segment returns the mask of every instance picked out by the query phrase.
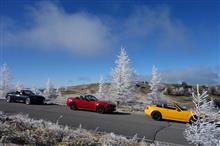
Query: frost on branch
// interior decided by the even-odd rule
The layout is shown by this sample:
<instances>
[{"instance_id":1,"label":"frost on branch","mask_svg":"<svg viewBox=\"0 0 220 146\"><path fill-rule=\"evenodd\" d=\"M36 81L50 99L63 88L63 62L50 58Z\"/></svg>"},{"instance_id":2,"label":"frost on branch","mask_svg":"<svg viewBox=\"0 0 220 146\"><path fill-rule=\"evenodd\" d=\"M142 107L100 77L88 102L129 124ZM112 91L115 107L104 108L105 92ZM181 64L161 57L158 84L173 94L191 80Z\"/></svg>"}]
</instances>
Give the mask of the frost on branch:
<instances>
[{"instance_id":1,"label":"frost on branch","mask_svg":"<svg viewBox=\"0 0 220 146\"><path fill-rule=\"evenodd\" d=\"M131 65L130 59L129 59L127 54L124 48L121 48L121 51L116 61L115 60L116 65L115 69L113 69L111 76L111 85L110 89L111 93L111 97L113 101L118 101L122 103L126 103L128 101L133 99L134 98L133 93L135 79L134 76L134 71Z\"/></svg>"},{"instance_id":2,"label":"frost on branch","mask_svg":"<svg viewBox=\"0 0 220 146\"><path fill-rule=\"evenodd\" d=\"M55 100L54 101L55 104L62 105L66 105L66 98L64 97L58 87L56 90L57 96Z\"/></svg>"},{"instance_id":3,"label":"frost on branch","mask_svg":"<svg viewBox=\"0 0 220 146\"><path fill-rule=\"evenodd\" d=\"M3 64L0 69L0 98L4 98L7 92L10 92L8 91L12 90L12 83L11 85L12 78L9 68L7 65L8 64Z\"/></svg>"},{"instance_id":4,"label":"frost on branch","mask_svg":"<svg viewBox=\"0 0 220 146\"><path fill-rule=\"evenodd\" d=\"M46 85L46 90L44 91L44 95L47 99L47 100L51 101L50 102L55 100L58 96L57 90L55 89L51 80L49 78Z\"/></svg>"},{"instance_id":5,"label":"frost on branch","mask_svg":"<svg viewBox=\"0 0 220 146\"><path fill-rule=\"evenodd\" d=\"M99 82L99 86L97 94L98 99L99 98L103 98L104 96L104 86L103 77L101 74Z\"/></svg>"},{"instance_id":6,"label":"frost on branch","mask_svg":"<svg viewBox=\"0 0 220 146\"><path fill-rule=\"evenodd\" d=\"M192 143L197 145L201 145L208 146L208 145L212 146L216 146L219 144L220 138L220 127L217 126L217 120L218 122L217 115L218 113L219 115L219 110L215 108L212 100L210 101L206 100L208 96L207 91L203 91L203 92L201 95L199 91L199 87L197 84L197 91L196 95L195 93L192 94L193 98L193 102L195 106L194 113L197 116L193 117L195 118L195 121L190 125L191 124L187 124L187 126L184 132L184 135L186 139Z\"/></svg>"},{"instance_id":7,"label":"frost on branch","mask_svg":"<svg viewBox=\"0 0 220 146\"><path fill-rule=\"evenodd\" d=\"M44 95L46 98L46 103L49 104L54 104L65 105L65 103L66 99L62 96L61 91L60 92L59 88L54 88L54 86L51 80L49 78L46 85L46 91L45 89Z\"/></svg>"},{"instance_id":8,"label":"frost on branch","mask_svg":"<svg viewBox=\"0 0 220 146\"><path fill-rule=\"evenodd\" d=\"M18 81L15 87L16 91L20 91L24 89L24 85L19 81Z\"/></svg>"},{"instance_id":9,"label":"frost on branch","mask_svg":"<svg viewBox=\"0 0 220 146\"><path fill-rule=\"evenodd\" d=\"M96 94L98 98L102 100L106 100L110 101L112 99L109 98L110 94L110 89L109 91L110 85L106 83L105 83L102 74L100 77L99 83L98 90Z\"/></svg>"},{"instance_id":10,"label":"frost on branch","mask_svg":"<svg viewBox=\"0 0 220 146\"><path fill-rule=\"evenodd\" d=\"M41 93L40 90L35 86L34 85L31 89L32 92L37 95L42 95L42 91Z\"/></svg>"},{"instance_id":11,"label":"frost on branch","mask_svg":"<svg viewBox=\"0 0 220 146\"><path fill-rule=\"evenodd\" d=\"M160 100L161 92L160 93L161 83L161 75L157 68L154 66L153 65L152 72L152 78L149 83L151 91L148 95L149 96L148 99L152 101L156 101Z\"/></svg>"}]
</instances>

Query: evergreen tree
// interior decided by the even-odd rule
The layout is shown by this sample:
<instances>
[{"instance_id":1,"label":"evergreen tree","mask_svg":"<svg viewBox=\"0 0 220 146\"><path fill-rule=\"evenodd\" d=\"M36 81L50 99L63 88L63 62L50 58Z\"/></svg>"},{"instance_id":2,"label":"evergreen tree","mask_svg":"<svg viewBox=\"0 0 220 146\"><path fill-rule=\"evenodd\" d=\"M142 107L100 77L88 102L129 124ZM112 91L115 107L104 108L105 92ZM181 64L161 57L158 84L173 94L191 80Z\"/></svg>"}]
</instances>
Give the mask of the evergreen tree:
<instances>
[{"instance_id":1,"label":"evergreen tree","mask_svg":"<svg viewBox=\"0 0 220 146\"><path fill-rule=\"evenodd\" d=\"M153 66L152 71L152 78L149 83L151 91L148 95L150 99L150 100L155 101L156 101L160 100L160 96L161 94L160 90L161 84L161 75L158 70L155 66Z\"/></svg>"},{"instance_id":2,"label":"evergreen tree","mask_svg":"<svg viewBox=\"0 0 220 146\"><path fill-rule=\"evenodd\" d=\"M0 69L0 98L4 98L8 91L9 92L11 89L12 91L12 83L11 85L12 78L9 68L7 65L8 64L3 64Z\"/></svg>"},{"instance_id":3,"label":"evergreen tree","mask_svg":"<svg viewBox=\"0 0 220 146\"><path fill-rule=\"evenodd\" d=\"M118 55L116 62L115 60L116 65L115 69L113 69L111 76L111 96L112 100L117 101L124 103L129 100L133 99L133 91L134 75L134 71L131 65L130 59L129 58L124 48L121 48L121 50L119 56Z\"/></svg>"},{"instance_id":4,"label":"evergreen tree","mask_svg":"<svg viewBox=\"0 0 220 146\"><path fill-rule=\"evenodd\" d=\"M103 77L101 74L99 82L99 86L98 93L97 93L99 98L103 98L104 96L104 86Z\"/></svg>"},{"instance_id":5,"label":"evergreen tree","mask_svg":"<svg viewBox=\"0 0 220 146\"><path fill-rule=\"evenodd\" d=\"M218 121L217 116L220 112L220 111L213 106L214 105L212 100L210 101L207 100L208 95L206 90L201 95L199 91L199 87L197 84L197 91L196 95L193 91L192 97L193 95L193 102L195 106L194 113L195 111L194 122L191 123L193 124L187 124L187 126L184 132L184 135L186 139L192 143L197 145L212 146L218 146L218 145L220 141L220 129L217 125L216 121Z\"/></svg>"},{"instance_id":6,"label":"evergreen tree","mask_svg":"<svg viewBox=\"0 0 220 146\"><path fill-rule=\"evenodd\" d=\"M49 78L46 85L46 89L44 93L47 98L50 99L55 99L57 97L56 88L55 90L52 82Z\"/></svg>"}]
</instances>

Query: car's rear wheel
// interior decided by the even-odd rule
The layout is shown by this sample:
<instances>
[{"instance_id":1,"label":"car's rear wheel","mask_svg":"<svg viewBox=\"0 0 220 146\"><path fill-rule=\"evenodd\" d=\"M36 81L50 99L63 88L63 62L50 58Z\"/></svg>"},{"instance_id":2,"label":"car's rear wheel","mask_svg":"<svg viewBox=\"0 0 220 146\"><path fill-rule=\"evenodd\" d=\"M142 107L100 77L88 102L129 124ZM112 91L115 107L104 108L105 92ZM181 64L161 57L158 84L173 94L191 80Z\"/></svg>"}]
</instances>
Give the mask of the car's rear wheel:
<instances>
[{"instance_id":1,"label":"car's rear wheel","mask_svg":"<svg viewBox=\"0 0 220 146\"><path fill-rule=\"evenodd\" d=\"M43 105L45 104L45 100L43 100L39 103Z\"/></svg>"},{"instance_id":2,"label":"car's rear wheel","mask_svg":"<svg viewBox=\"0 0 220 146\"><path fill-rule=\"evenodd\" d=\"M76 110L77 108L75 103L73 102L71 102L70 105L70 109L72 110Z\"/></svg>"},{"instance_id":3,"label":"car's rear wheel","mask_svg":"<svg viewBox=\"0 0 220 146\"><path fill-rule=\"evenodd\" d=\"M96 112L101 113L101 114L105 113L105 110L103 106L99 106L96 108Z\"/></svg>"},{"instance_id":4,"label":"car's rear wheel","mask_svg":"<svg viewBox=\"0 0 220 146\"><path fill-rule=\"evenodd\" d=\"M162 119L162 116L160 112L156 111L154 111L154 113L153 111L151 115L152 119L153 119L158 121Z\"/></svg>"},{"instance_id":5,"label":"car's rear wheel","mask_svg":"<svg viewBox=\"0 0 220 146\"><path fill-rule=\"evenodd\" d=\"M31 99L30 98L26 98L25 100L25 104L27 104L27 105L31 104Z\"/></svg>"},{"instance_id":6,"label":"car's rear wheel","mask_svg":"<svg viewBox=\"0 0 220 146\"><path fill-rule=\"evenodd\" d=\"M7 96L6 98L6 102L10 103L11 101L12 103L12 100L10 96Z\"/></svg>"}]
</instances>

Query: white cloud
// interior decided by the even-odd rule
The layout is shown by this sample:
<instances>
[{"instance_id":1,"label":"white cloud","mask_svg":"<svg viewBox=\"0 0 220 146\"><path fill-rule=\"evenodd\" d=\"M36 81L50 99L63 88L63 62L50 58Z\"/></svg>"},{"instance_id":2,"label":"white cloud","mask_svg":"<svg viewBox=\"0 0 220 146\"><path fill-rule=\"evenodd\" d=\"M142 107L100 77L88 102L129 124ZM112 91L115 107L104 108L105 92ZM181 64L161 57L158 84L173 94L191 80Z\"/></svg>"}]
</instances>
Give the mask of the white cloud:
<instances>
[{"instance_id":1,"label":"white cloud","mask_svg":"<svg viewBox=\"0 0 220 146\"><path fill-rule=\"evenodd\" d=\"M32 47L36 47L44 49L66 49L73 52L73 53L87 55L91 55L101 52L99 51L109 47L111 43L111 35L108 29L102 22L99 18L94 16L87 13L80 12L71 14L66 13L63 9L52 3L46 2L42 2L44 3L40 3L38 7L30 7L28 12L30 13L28 20L31 25L30 27L26 27L17 31L8 31L9 42L13 40L14 44L21 44L25 46Z\"/></svg>"},{"instance_id":2,"label":"white cloud","mask_svg":"<svg viewBox=\"0 0 220 146\"><path fill-rule=\"evenodd\" d=\"M124 25L125 29L123 33L126 36L136 38L136 37L143 38L147 41L149 40L151 41L153 40L149 38L155 38L155 42L155 46L160 48L167 49L179 49L181 48L188 49L191 47L190 42L188 36L188 32L186 28L182 22L180 21L172 18L171 15L169 7L165 6L161 7L156 7L152 8L144 6L139 6L128 18L125 22Z\"/></svg>"},{"instance_id":3,"label":"white cloud","mask_svg":"<svg viewBox=\"0 0 220 146\"><path fill-rule=\"evenodd\" d=\"M137 8L130 11L127 17L119 20L110 16L103 17L83 12L79 12L69 13L67 12L57 4L49 2L42 2L35 6L28 7L25 21L23 26L16 26L16 22L10 27L3 27L4 32L4 40L6 45L22 46L22 47L46 49L48 50L61 49L66 50L78 55L96 55L105 52L110 49L120 46L122 42L126 44L126 39L131 40L134 42L140 39L147 42L150 38L155 38L155 47L164 48L177 48L184 47L188 49L189 43L185 26L181 22L171 18L169 8L164 6L151 8L144 6L138 6Z\"/></svg>"}]
</instances>

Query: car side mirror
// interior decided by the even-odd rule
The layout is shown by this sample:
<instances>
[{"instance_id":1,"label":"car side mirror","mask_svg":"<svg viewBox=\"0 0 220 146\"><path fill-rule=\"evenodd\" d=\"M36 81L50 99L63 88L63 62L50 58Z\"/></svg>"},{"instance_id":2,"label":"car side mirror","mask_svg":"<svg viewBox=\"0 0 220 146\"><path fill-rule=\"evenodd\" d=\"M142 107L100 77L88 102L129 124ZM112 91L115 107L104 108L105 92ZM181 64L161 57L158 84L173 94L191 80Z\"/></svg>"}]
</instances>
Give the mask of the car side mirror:
<instances>
[{"instance_id":1,"label":"car side mirror","mask_svg":"<svg viewBox=\"0 0 220 146\"><path fill-rule=\"evenodd\" d=\"M181 110L177 108L176 110L179 112L181 112Z\"/></svg>"}]
</instances>

